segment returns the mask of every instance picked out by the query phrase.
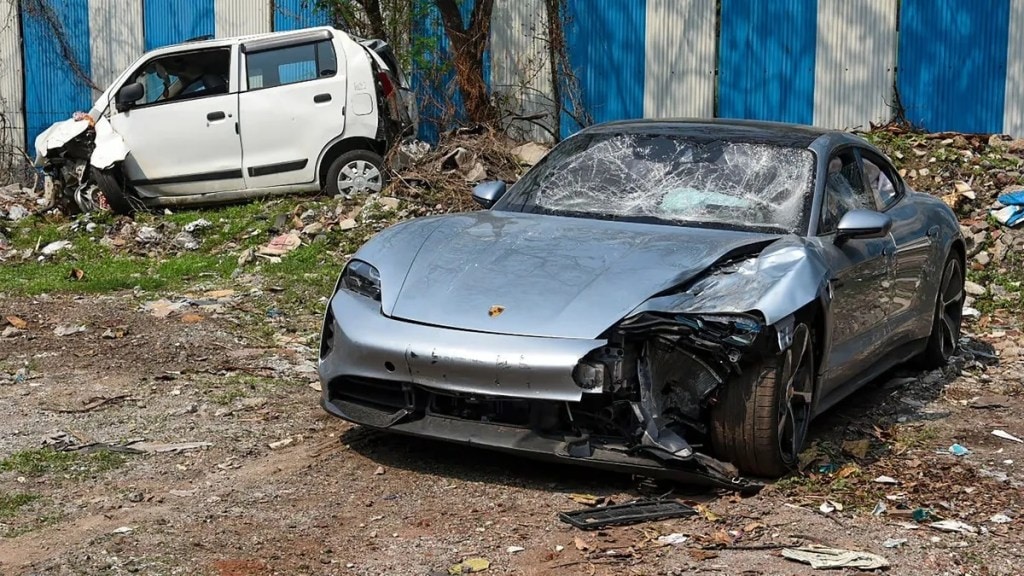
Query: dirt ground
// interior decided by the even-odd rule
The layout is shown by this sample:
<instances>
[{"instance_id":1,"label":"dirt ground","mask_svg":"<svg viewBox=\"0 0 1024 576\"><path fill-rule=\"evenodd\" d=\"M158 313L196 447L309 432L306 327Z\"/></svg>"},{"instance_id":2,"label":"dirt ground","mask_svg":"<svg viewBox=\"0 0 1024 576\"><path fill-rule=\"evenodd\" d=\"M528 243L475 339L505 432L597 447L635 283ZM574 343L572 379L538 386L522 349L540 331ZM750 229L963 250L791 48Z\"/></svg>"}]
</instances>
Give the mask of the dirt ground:
<instances>
[{"instance_id":1,"label":"dirt ground","mask_svg":"<svg viewBox=\"0 0 1024 576\"><path fill-rule=\"evenodd\" d=\"M811 439L825 459L749 498L725 493L691 493L679 486L653 486L632 477L537 463L508 456L364 430L330 417L319 408L314 371L318 317L267 319L291 326L268 339L237 318L254 312L243 289L233 295L217 294L161 319L141 307L146 302L130 292L104 296L8 298L0 302L0 316L15 316L28 323L23 334L0 340L0 459L39 449L46 438L80 446L93 442L210 443L182 451L119 455L111 462L74 450L75 465L38 470L10 466L0 473L0 495L33 494L33 499L0 519L0 573L5 575L124 574L280 575L306 574L413 575L446 574L451 566L474 556L490 561L486 574L811 574L819 571L782 558L781 547L813 543L880 554L891 563L890 574L1019 574L1024 541L1020 535L1024 445L991 435L997 429L1024 437L1018 326L977 322L968 326L964 354L944 373L899 372L884 377L817 421ZM618 503L672 492L668 495L701 504L701 516L584 533L557 520L556 512L582 507L568 496L585 492ZM949 533L927 526L936 519L961 520L978 533ZM682 544L662 544L657 537L675 533L686 535ZM58 337L56 327L85 326L86 331ZM947 450L955 442L971 453L956 457ZM927 509L931 519L914 522L912 511ZM883 545L888 539L906 540L893 548ZM899 484L874 482L885 474ZM880 501L887 511L872 515Z\"/></svg>"}]
</instances>

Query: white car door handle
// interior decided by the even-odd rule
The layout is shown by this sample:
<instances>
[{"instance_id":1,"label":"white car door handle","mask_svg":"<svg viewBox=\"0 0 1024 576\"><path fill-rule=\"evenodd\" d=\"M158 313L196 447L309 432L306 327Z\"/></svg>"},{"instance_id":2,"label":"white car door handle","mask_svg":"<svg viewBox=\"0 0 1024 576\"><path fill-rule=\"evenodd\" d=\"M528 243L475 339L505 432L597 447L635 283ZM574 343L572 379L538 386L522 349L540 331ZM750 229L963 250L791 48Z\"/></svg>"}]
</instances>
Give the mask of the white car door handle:
<instances>
[{"instance_id":1,"label":"white car door handle","mask_svg":"<svg viewBox=\"0 0 1024 576\"><path fill-rule=\"evenodd\" d=\"M208 121L214 121L225 120L226 116L225 112L221 111L211 112L207 114Z\"/></svg>"},{"instance_id":2,"label":"white car door handle","mask_svg":"<svg viewBox=\"0 0 1024 576\"><path fill-rule=\"evenodd\" d=\"M331 94L327 93L319 94L314 96L313 100L316 104L330 102L332 98Z\"/></svg>"}]
</instances>

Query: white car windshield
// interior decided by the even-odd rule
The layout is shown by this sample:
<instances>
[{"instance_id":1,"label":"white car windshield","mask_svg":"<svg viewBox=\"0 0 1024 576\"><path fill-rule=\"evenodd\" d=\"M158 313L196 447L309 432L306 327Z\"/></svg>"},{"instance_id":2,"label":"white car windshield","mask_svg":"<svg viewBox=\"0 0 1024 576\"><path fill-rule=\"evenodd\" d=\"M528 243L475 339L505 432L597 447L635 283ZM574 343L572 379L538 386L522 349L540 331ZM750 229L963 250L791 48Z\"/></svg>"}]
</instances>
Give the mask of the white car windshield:
<instances>
[{"instance_id":1,"label":"white car windshield","mask_svg":"<svg viewBox=\"0 0 1024 576\"><path fill-rule=\"evenodd\" d=\"M796 232L803 228L813 186L814 154L806 149L765 144L715 140L697 141L665 134L598 134L582 134L561 144L509 191L496 209L597 218L645 221L682 225L703 225Z\"/></svg>"}]
</instances>

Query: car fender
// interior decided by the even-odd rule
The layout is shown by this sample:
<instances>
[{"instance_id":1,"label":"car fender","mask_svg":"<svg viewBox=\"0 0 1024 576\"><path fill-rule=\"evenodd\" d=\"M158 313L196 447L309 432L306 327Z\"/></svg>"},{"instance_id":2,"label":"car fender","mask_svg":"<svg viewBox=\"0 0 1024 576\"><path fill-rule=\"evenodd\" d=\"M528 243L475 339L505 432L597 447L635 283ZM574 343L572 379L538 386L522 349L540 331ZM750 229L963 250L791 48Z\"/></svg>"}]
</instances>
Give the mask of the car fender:
<instances>
[{"instance_id":1,"label":"car fender","mask_svg":"<svg viewBox=\"0 0 1024 576\"><path fill-rule=\"evenodd\" d=\"M55 123L38 135L35 140L36 154L35 164L42 167L49 152L62 148L74 139L89 129L90 123L88 118L77 119L69 118Z\"/></svg>"},{"instance_id":2,"label":"car fender","mask_svg":"<svg viewBox=\"0 0 1024 576\"><path fill-rule=\"evenodd\" d=\"M117 163L125 160L129 152L127 145L121 135L116 132L106 118L102 117L95 123L95 146L90 159L90 164L99 169L108 169Z\"/></svg>"}]
</instances>

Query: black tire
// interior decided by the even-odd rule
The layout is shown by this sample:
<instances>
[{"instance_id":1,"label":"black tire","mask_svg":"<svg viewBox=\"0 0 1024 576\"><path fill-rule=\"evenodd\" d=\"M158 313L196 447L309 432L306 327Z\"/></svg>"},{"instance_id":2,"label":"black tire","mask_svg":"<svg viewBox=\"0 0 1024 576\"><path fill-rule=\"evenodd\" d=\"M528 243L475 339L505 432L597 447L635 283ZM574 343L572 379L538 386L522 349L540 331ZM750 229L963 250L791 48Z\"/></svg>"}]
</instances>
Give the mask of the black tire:
<instances>
[{"instance_id":1,"label":"black tire","mask_svg":"<svg viewBox=\"0 0 1024 576\"><path fill-rule=\"evenodd\" d=\"M115 169L102 170L94 168L92 170L93 179L104 196L112 212L122 215L132 215L143 207L141 202L124 184L119 170Z\"/></svg>"},{"instance_id":2,"label":"black tire","mask_svg":"<svg viewBox=\"0 0 1024 576\"><path fill-rule=\"evenodd\" d=\"M781 477L796 466L806 437L811 415L815 378L813 334L806 324L798 323L794 329L793 341L789 348L778 356L747 368L745 377L724 383L718 397L718 402L711 414L711 441L716 454L721 459L731 462L744 474L763 477Z\"/></svg>"},{"instance_id":3,"label":"black tire","mask_svg":"<svg viewBox=\"0 0 1024 576\"><path fill-rule=\"evenodd\" d=\"M328 170L324 186L325 192L332 196L342 196L349 197L360 194L375 193L382 191L386 185L387 181L383 158L378 154L372 151L364 149L345 152L332 162Z\"/></svg>"},{"instance_id":4,"label":"black tire","mask_svg":"<svg viewBox=\"0 0 1024 576\"><path fill-rule=\"evenodd\" d=\"M945 262L934 307L932 329L924 351L917 357L917 364L924 369L931 370L945 366L957 349L962 321L962 311L965 299L964 283L965 279L961 262L956 256L951 254Z\"/></svg>"}]
</instances>

